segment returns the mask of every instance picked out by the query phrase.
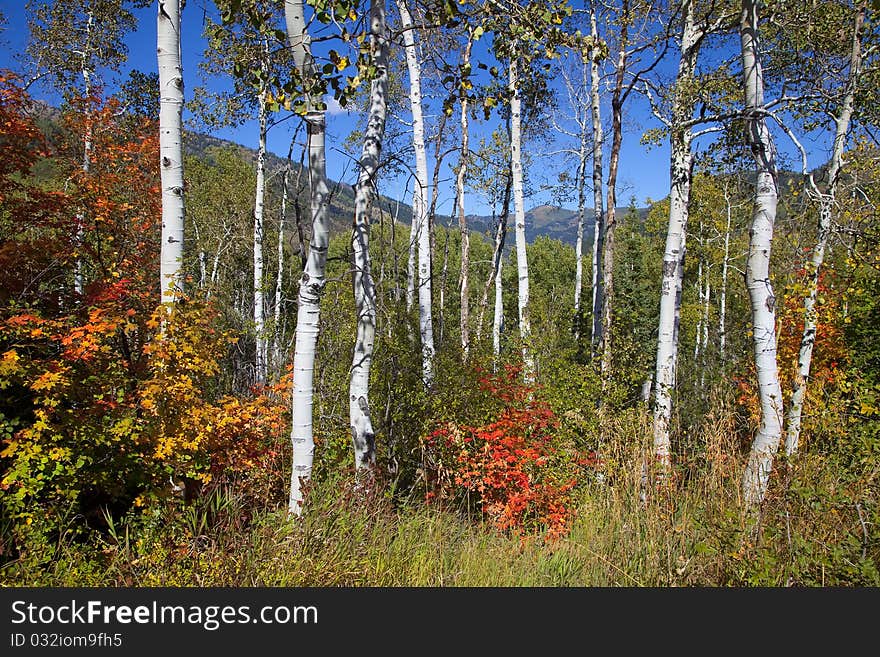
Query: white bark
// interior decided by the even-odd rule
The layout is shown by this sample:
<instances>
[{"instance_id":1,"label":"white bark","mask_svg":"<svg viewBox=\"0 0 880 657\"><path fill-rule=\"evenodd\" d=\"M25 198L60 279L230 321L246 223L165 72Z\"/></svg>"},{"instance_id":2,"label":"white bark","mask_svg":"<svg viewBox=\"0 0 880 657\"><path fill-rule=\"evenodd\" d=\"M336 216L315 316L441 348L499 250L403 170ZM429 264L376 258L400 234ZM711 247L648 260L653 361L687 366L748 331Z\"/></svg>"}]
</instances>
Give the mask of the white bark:
<instances>
[{"instance_id":1,"label":"white bark","mask_svg":"<svg viewBox=\"0 0 880 657\"><path fill-rule=\"evenodd\" d=\"M529 309L529 277L526 246L524 198L521 152L521 100L519 88L517 55L513 53L510 58L509 69L509 83L511 114L511 153L512 187L514 199L516 248L518 275L518 307L520 334L522 343L523 373L526 384L535 383L536 367L532 351Z\"/></svg>"},{"instance_id":2,"label":"white bark","mask_svg":"<svg viewBox=\"0 0 880 657\"><path fill-rule=\"evenodd\" d=\"M757 0L743 0L740 28L744 82L745 107L750 116L748 123L749 140L756 166L756 181L746 278L751 303L753 339L761 413L760 427L753 441L742 484L745 503L750 506L760 504L766 495L774 458L781 440L783 404L777 364L777 344L775 322L775 298L770 280L770 256L778 196L776 152L774 142L763 115L756 110L764 105L764 84L758 44L758 13Z\"/></svg>"},{"instance_id":3,"label":"white bark","mask_svg":"<svg viewBox=\"0 0 880 657\"><path fill-rule=\"evenodd\" d=\"M265 308L263 287L264 283L263 277L264 261L263 254L265 179L265 162L267 123L266 90L263 86L258 97L258 108L259 141L256 168L256 180L253 233L253 297L254 301L253 316L256 345L255 362L255 383L264 384L267 377L267 342L265 332Z\"/></svg>"},{"instance_id":4,"label":"white bark","mask_svg":"<svg viewBox=\"0 0 880 657\"><path fill-rule=\"evenodd\" d=\"M672 392L675 388L678 351L678 328L681 281L685 249L691 164L690 135L688 131L683 131L688 133L673 139L670 168L671 172L670 209L662 271L657 353L654 382L654 447L655 457L662 470L667 471L671 465L669 424L672 410Z\"/></svg>"},{"instance_id":5,"label":"white bark","mask_svg":"<svg viewBox=\"0 0 880 657\"><path fill-rule=\"evenodd\" d=\"M828 166L829 183L825 193L821 195L817 243L813 249L808 267L809 276L807 293L804 299L804 327L799 352L797 371L794 382L788 419L788 427L785 444L786 456L793 456L798 450L804 400L810 373L812 356L817 333L817 308L818 284L828 239L831 229L832 215L838 181L843 159L843 152L854 108L854 101L861 65L861 32L865 17L865 4L857 10L850 60L850 74L845 95L839 113L835 118L835 134L831 159Z\"/></svg>"},{"instance_id":6,"label":"white bark","mask_svg":"<svg viewBox=\"0 0 880 657\"><path fill-rule=\"evenodd\" d=\"M160 137L160 169L162 196L162 225L160 255L161 292L163 302L173 302L177 294L183 291L183 276L182 263L185 213L181 122L184 94L184 86L180 50L180 0L159 0L157 23L157 53L159 77L160 107L159 125Z\"/></svg>"},{"instance_id":7,"label":"white bark","mask_svg":"<svg viewBox=\"0 0 880 657\"><path fill-rule=\"evenodd\" d=\"M578 202L578 214L575 251L575 274L574 311L576 324L575 335L579 336L580 331L579 318L583 273L583 232L585 220L585 182L587 155L587 135L585 124L581 139L577 176Z\"/></svg>"},{"instance_id":8,"label":"white bark","mask_svg":"<svg viewBox=\"0 0 880 657\"><path fill-rule=\"evenodd\" d=\"M274 366L280 372L282 365L282 346L281 313L283 301L284 248L285 226L287 218L287 209L289 177L291 166L291 160L294 142L291 142L282 179L282 190L280 214L278 228L278 235L276 253L277 266L273 310L273 354Z\"/></svg>"},{"instance_id":9,"label":"white bark","mask_svg":"<svg viewBox=\"0 0 880 657\"><path fill-rule=\"evenodd\" d=\"M461 104L461 148L456 183L456 194L458 201L459 225L461 240L460 295L460 323L461 345L464 358L468 357L470 340L469 327L469 270L470 242L465 210L465 181L469 158L468 100L466 93L462 93L460 98ZM462 66L469 67L473 38L471 33L468 38L462 60Z\"/></svg>"},{"instance_id":10,"label":"white bark","mask_svg":"<svg viewBox=\"0 0 880 657\"><path fill-rule=\"evenodd\" d=\"M702 336L701 343L701 352L703 356L703 362L705 362L706 352L708 346L709 324L709 311L711 296L711 285L709 277L709 269L707 265L705 288L703 298ZM701 369L701 381L702 383L705 368Z\"/></svg>"},{"instance_id":11,"label":"white bark","mask_svg":"<svg viewBox=\"0 0 880 657\"><path fill-rule=\"evenodd\" d=\"M495 281L495 294L494 305L493 328L492 332L493 338L493 353L497 368L497 361L500 355L500 345L501 335L503 328L503 288L502 277L503 259L499 259L496 270Z\"/></svg>"},{"instance_id":12,"label":"white bark","mask_svg":"<svg viewBox=\"0 0 880 657\"><path fill-rule=\"evenodd\" d=\"M719 351L722 364L725 360L726 342L726 303L727 283L729 264L729 250L731 223L732 208L730 196L725 188L726 219L726 223L724 243L724 252L722 266L721 287L719 301Z\"/></svg>"},{"instance_id":13,"label":"white bark","mask_svg":"<svg viewBox=\"0 0 880 657\"><path fill-rule=\"evenodd\" d=\"M88 55L91 49L90 43L94 19L93 11L90 7L87 13L87 19L85 39L81 55L81 74L84 85L84 97L87 102L91 93L91 71L88 66ZM83 139L83 149L82 170L86 175L90 170L91 155L93 147L93 138L91 114L90 108L86 117L86 124ZM80 296L83 292L83 284L82 261L78 256L75 263L74 282L74 291ZM85 217L81 211L76 217L77 227L76 244L82 245L84 234L82 225Z\"/></svg>"},{"instance_id":14,"label":"white bark","mask_svg":"<svg viewBox=\"0 0 880 657\"><path fill-rule=\"evenodd\" d=\"M413 195L413 207L412 230L418 241L418 288L420 333L422 349L422 370L423 383L427 386L431 383L433 376L433 359L435 350L432 318L431 261L430 238L428 227L428 206L427 202L428 176L421 88L421 70L415 43L413 24L405 0L397 0L397 6L400 13L410 85L410 100L413 123L413 142L416 164L416 182Z\"/></svg>"},{"instance_id":15,"label":"white bark","mask_svg":"<svg viewBox=\"0 0 880 657\"><path fill-rule=\"evenodd\" d=\"M308 130L310 205L312 216L312 231L307 260L299 283L298 308L294 350L291 437L293 451L289 511L297 515L302 513L305 486L311 478L314 453L313 424L313 387L315 355L320 325L320 302L325 284L325 269L329 237L329 190L326 177L326 158L325 149L326 133L325 112L316 105L320 98L307 97L306 121ZM285 14L288 37L296 65L304 77L311 78L315 72L303 10L302 0L285 0Z\"/></svg>"},{"instance_id":16,"label":"white bark","mask_svg":"<svg viewBox=\"0 0 880 657\"><path fill-rule=\"evenodd\" d=\"M699 46L699 35L694 24L693 4L688 0L684 0L680 56L673 103L670 138L670 208L662 270L658 339L654 383L655 396L653 434L655 459L663 474L668 473L671 466L669 427L672 409L672 393L676 383L680 306L690 192L692 177L691 129L678 127L692 116L693 106L689 88L693 80Z\"/></svg>"},{"instance_id":17,"label":"white bark","mask_svg":"<svg viewBox=\"0 0 880 657\"><path fill-rule=\"evenodd\" d=\"M370 8L370 28L373 62L378 72L371 84L368 118L360 160L360 171L356 188L354 225L352 234L353 286L357 317L357 331L352 364L349 393L349 407L350 425L357 471L371 470L375 463L375 436L369 409L369 374L373 354L375 330L375 290L370 271L369 246L369 215L380 157L387 113L387 35L384 0L372 0Z\"/></svg>"},{"instance_id":18,"label":"white bark","mask_svg":"<svg viewBox=\"0 0 880 657\"><path fill-rule=\"evenodd\" d=\"M445 231L443 263L441 274L441 280L439 296L439 311L438 315L439 331L439 343L442 344L444 332L444 320L445 302L446 284L448 276L449 233L449 231Z\"/></svg>"},{"instance_id":19,"label":"white bark","mask_svg":"<svg viewBox=\"0 0 880 657\"><path fill-rule=\"evenodd\" d=\"M600 91L599 93L600 77L597 50L591 51L590 76L590 87L592 130L592 155L593 169L592 173L594 202L594 231L592 253L591 289L592 293L591 323L591 335L592 353L595 354L601 335L601 319L603 302L602 279L602 269L600 265L604 236L604 204L602 174L603 174L602 151L604 138L601 118ZM595 44L599 40L595 3L591 3L590 12L590 32Z\"/></svg>"}]
</instances>

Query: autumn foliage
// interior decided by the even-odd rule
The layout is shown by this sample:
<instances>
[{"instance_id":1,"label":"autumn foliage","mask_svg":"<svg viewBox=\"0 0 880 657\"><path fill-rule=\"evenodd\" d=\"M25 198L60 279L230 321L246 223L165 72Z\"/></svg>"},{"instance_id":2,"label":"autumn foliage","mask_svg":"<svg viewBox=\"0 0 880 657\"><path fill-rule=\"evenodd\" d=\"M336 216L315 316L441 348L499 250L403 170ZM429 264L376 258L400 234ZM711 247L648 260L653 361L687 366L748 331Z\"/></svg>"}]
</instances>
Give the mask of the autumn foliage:
<instances>
[{"instance_id":1,"label":"autumn foliage","mask_svg":"<svg viewBox=\"0 0 880 657\"><path fill-rule=\"evenodd\" d=\"M846 388L848 349L844 335L845 319L844 285L836 278L833 271L824 268L820 273L817 287L816 320L816 332L810 368L810 375L805 402L807 409L804 419L807 437L814 434L829 437L837 434L844 428L835 420L837 409L833 407L842 403L838 397ZM786 412L798 367L798 361L804 327L805 312L803 299L808 290L807 270L802 267L782 293L778 313L777 357L780 379L784 392ZM747 411L752 426L756 427L760 420L760 405L756 388L754 365L749 363L749 373L736 377L738 402ZM832 419L823 422L826 414Z\"/></svg>"},{"instance_id":2,"label":"autumn foliage","mask_svg":"<svg viewBox=\"0 0 880 657\"><path fill-rule=\"evenodd\" d=\"M224 478L250 479L261 498L284 491L278 444L287 425L289 377L242 398L229 396L218 382L224 358L236 339L220 328L217 310L202 300L186 298L172 310L160 306L158 268L160 210L157 130L154 122L124 120L118 102L90 98L71 103L50 146L35 118L39 113L13 75L0 76L0 119L5 134L0 141L0 266L3 303L0 313L0 494L3 514L19 526L59 527L65 517L99 518L104 507L120 512L169 494L175 480L197 487ZM87 172L82 167L84 125L90 130L90 166ZM73 271L81 271L82 287L75 286Z\"/></svg>"},{"instance_id":3,"label":"autumn foliage","mask_svg":"<svg viewBox=\"0 0 880 657\"><path fill-rule=\"evenodd\" d=\"M497 418L480 427L446 423L423 440L425 470L428 483L427 500L457 499L474 504L498 529L520 534L543 532L550 540L566 534L574 512L571 492L576 483L575 464L553 446L553 433L559 423L549 405L535 397L535 391L521 383L519 369L508 367L502 374L485 374L480 380L480 387L502 404Z\"/></svg>"}]
</instances>

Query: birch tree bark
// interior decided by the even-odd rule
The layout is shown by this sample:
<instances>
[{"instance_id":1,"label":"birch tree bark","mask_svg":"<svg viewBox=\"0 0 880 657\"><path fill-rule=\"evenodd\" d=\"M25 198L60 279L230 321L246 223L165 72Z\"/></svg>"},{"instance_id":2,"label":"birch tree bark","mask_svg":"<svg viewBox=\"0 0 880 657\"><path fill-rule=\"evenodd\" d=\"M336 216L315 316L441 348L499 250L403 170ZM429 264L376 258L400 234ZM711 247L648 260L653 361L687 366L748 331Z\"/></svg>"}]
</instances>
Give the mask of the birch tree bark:
<instances>
[{"instance_id":1,"label":"birch tree bark","mask_svg":"<svg viewBox=\"0 0 880 657\"><path fill-rule=\"evenodd\" d=\"M405 0L397 0L397 6L400 14L410 86L410 100L413 123L413 142L416 164L416 182L413 194L413 209L412 230L418 241L418 289L420 334L422 350L422 377L424 385L429 386L433 378L433 359L435 350L432 317L432 282L430 236L428 228L428 175L421 87L421 68L416 48L413 24ZM411 237L411 245L415 238Z\"/></svg>"},{"instance_id":2,"label":"birch tree bark","mask_svg":"<svg viewBox=\"0 0 880 657\"><path fill-rule=\"evenodd\" d=\"M160 174L162 193L162 225L160 255L160 275L162 300L166 303L173 302L178 294L183 291L183 277L182 262L185 212L182 143L182 115L184 88L180 50L180 0L159 0L157 22L157 52L159 79L160 105L159 127L160 135Z\"/></svg>"},{"instance_id":3,"label":"birch tree bark","mask_svg":"<svg viewBox=\"0 0 880 657\"><path fill-rule=\"evenodd\" d=\"M277 265L273 309L273 345L272 349L274 366L279 372L282 366L283 350L281 341L284 333L281 329L281 314L283 302L284 262L284 245L286 233L288 195L292 156L295 141L296 136L291 141L282 178L282 188L280 212L278 227L278 237L276 247L276 255Z\"/></svg>"},{"instance_id":4,"label":"birch tree bark","mask_svg":"<svg viewBox=\"0 0 880 657\"><path fill-rule=\"evenodd\" d=\"M724 193L726 212L726 225L725 230L720 293L719 300L719 353L723 365L725 360L726 344L726 316L727 294L727 283L729 264L729 258L730 238L732 211L732 202L725 182L725 188Z\"/></svg>"},{"instance_id":5,"label":"birch tree bark","mask_svg":"<svg viewBox=\"0 0 880 657\"><path fill-rule=\"evenodd\" d=\"M658 340L654 384L655 395L653 437L655 458L663 473L668 472L671 464L669 423L672 409L672 392L675 386L678 349L678 324L681 280L685 252L686 232L691 175L690 130L678 130L673 127L671 142L670 171L671 180L669 217L662 269Z\"/></svg>"},{"instance_id":6,"label":"birch tree bark","mask_svg":"<svg viewBox=\"0 0 880 657\"><path fill-rule=\"evenodd\" d=\"M783 403L777 363L777 340L775 324L775 310L776 300L770 280L770 256L778 197L777 159L775 145L764 116L760 111L764 103L764 84L758 40L758 0L742 0L740 31L745 107L748 119L748 137L756 167L756 180L746 277L752 312L753 341L761 412L760 426L752 444L742 483L744 502L750 506L761 504L766 494L774 458L781 440Z\"/></svg>"},{"instance_id":7,"label":"birch tree bark","mask_svg":"<svg viewBox=\"0 0 880 657\"><path fill-rule=\"evenodd\" d=\"M374 345L375 327L375 290L370 271L369 246L369 216L381 151L387 112L387 35L384 0L372 0L370 7L370 26L372 62L376 69L376 76L371 83L368 119L360 160L360 170L356 188L354 225L352 235L353 287L356 310L357 331L352 364L349 392L349 416L356 468L361 475L375 466L375 436L369 409L369 377Z\"/></svg>"},{"instance_id":8,"label":"birch tree bark","mask_svg":"<svg viewBox=\"0 0 880 657\"><path fill-rule=\"evenodd\" d=\"M602 125L599 86L600 82L599 65L599 52L595 45L591 51L590 72L590 87L592 130L592 169L594 216L594 232L592 248L591 291L591 337L592 353L594 357L601 337L601 322L603 299L602 269L599 264L604 244L605 217L603 195L603 144L604 138ZM590 32L593 44L599 43L595 1L590 3Z\"/></svg>"},{"instance_id":9,"label":"birch tree bark","mask_svg":"<svg viewBox=\"0 0 880 657\"><path fill-rule=\"evenodd\" d=\"M468 356L470 342L469 323L469 272L470 244L465 209L465 181L469 158L468 101L467 92L463 90L460 96L461 110L461 147L458 171L456 181L456 194L458 201L459 227L461 238L461 261L459 285L460 289L460 327L462 352L466 361ZM473 41L473 31L469 32L462 60L462 67L466 69L470 68L470 58Z\"/></svg>"},{"instance_id":10,"label":"birch tree bark","mask_svg":"<svg viewBox=\"0 0 880 657\"><path fill-rule=\"evenodd\" d=\"M693 0L682 0L681 7L682 28L680 40L680 55L675 89L673 93L672 114L667 126L670 132L670 208L662 271L657 353L654 382L655 396L653 433L655 458L663 476L668 474L671 466L670 449L670 425L672 406L672 393L676 384L681 298L693 163L692 144L693 137L690 122L694 109L692 90L700 46L707 32L696 25ZM701 261L698 284L702 299L702 265ZM699 350L700 338L699 329L695 344L695 357Z\"/></svg>"},{"instance_id":11,"label":"birch tree bark","mask_svg":"<svg viewBox=\"0 0 880 657\"><path fill-rule=\"evenodd\" d=\"M306 94L306 122L308 133L308 165L312 229L307 258L299 283L297 319L294 348L291 439L293 452L289 506L290 512L297 515L302 513L304 498L304 487L311 478L314 453L313 422L313 384L316 347L320 328L320 303L326 282L325 275L327 251L329 244L329 191L326 175L326 123L325 112L318 103L322 100ZM285 0L285 16L288 38L296 66L305 81L313 80L317 73L313 59L301 0Z\"/></svg>"},{"instance_id":12,"label":"birch tree bark","mask_svg":"<svg viewBox=\"0 0 880 657\"><path fill-rule=\"evenodd\" d=\"M837 186L843 160L843 152L854 108L854 102L861 66L861 35L867 7L862 3L856 13L849 67L849 77L844 98L838 114L835 118L835 132L832 154L828 167L828 188L819 198L820 208L817 242L813 249L807 269L808 273L807 290L804 300L804 327L799 352L797 371L794 382L788 417L788 426L785 443L785 452L788 457L797 453L802 423L803 406L809 378L813 351L817 333L817 300L819 279L831 226Z\"/></svg>"},{"instance_id":13,"label":"birch tree bark","mask_svg":"<svg viewBox=\"0 0 880 657\"><path fill-rule=\"evenodd\" d=\"M501 338L504 323L503 306L503 279L502 275L503 259L499 259L496 269L495 280L495 290L494 309L492 334L493 338L493 351L495 367L497 371L498 360L500 356Z\"/></svg>"},{"instance_id":14,"label":"birch tree bark","mask_svg":"<svg viewBox=\"0 0 880 657\"><path fill-rule=\"evenodd\" d=\"M81 55L81 75L83 80L84 90L83 96L87 101L91 94L91 71L88 65L89 56L91 49L91 38L94 21L94 14L90 6L87 12L87 19L83 49ZM90 170L93 137L90 105L87 105L88 110L85 120L85 128L83 136L83 156L81 168L84 173L88 174ZM82 262L81 258L77 258L75 263L74 282L74 291L78 294L83 294L83 283ZM83 213L79 212L76 219L77 227L76 244L82 243L84 233L82 226L84 219Z\"/></svg>"},{"instance_id":15,"label":"birch tree bark","mask_svg":"<svg viewBox=\"0 0 880 657\"><path fill-rule=\"evenodd\" d=\"M509 80L511 123L511 154L512 188L514 200L516 249L518 276L518 307L520 336L522 344L523 368L524 381L528 385L534 383L536 375L536 365L532 351L529 309L529 277L526 246L523 177L521 150L522 131L521 124L521 100L519 87L517 55L515 51L510 54L509 73Z\"/></svg>"},{"instance_id":16,"label":"birch tree bark","mask_svg":"<svg viewBox=\"0 0 880 657\"><path fill-rule=\"evenodd\" d=\"M259 140L256 167L256 181L254 211L253 244L253 316L256 346L255 355L255 384L264 384L267 377L267 342L265 332L265 308L263 288L264 283L263 276L264 263L263 253L266 143L267 127L267 89L263 82L257 98L258 110ZM262 69L266 71L265 60L268 48L264 40L263 62Z\"/></svg>"},{"instance_id":17,"label":"birch tree bark","mask_svg":"<svg viewBox=\"0 0 880 657\"><path fill-rule=\"evenodd\" d=\"M575 252L575 286L574 295L575 337L579 339L580 331L580 317L583 274L583 233L585 221L585 215L586 195L585 182L587 159L587 136L586 123L581 133L581 140L579 150L579 158L576 179L578 198L576 239Z\"/></svg>"}]
</instances>

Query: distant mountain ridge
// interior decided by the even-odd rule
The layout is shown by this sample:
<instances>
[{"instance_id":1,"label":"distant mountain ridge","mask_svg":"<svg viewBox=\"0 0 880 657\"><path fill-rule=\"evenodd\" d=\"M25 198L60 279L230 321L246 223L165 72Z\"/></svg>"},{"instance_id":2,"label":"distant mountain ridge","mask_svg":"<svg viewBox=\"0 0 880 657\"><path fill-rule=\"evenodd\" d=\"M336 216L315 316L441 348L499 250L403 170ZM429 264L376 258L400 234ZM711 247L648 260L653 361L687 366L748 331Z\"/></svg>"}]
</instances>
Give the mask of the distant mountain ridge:
<instances>
[{"instance_id":1,"label":"distant mountain ridge","mask_svg":"<svg viewBox=\"0 0 880 657\"><path fill-rule=\"evenodd\" d=\"M572 246L576 244L578 216L577 210L548 205L539 205L526 212L526 241L531 244L538 236L546 236ZM350 227L354 210L354 191L351 185L330 180L331 198L330 218L331 230L335 232L345 230ZM256 150L231 141L200 133L188 132L184 140L184 149L189 154L204 157L210 147L237 148L244 160L255 162L257 154ZM397 218L398 223L410 225L412 218L412 207L408 202L381 195L379 200L382 210ZM496 219L489 215L470 214L466 217L470 232L484 234L491 242ZM586 245L592 242L595 222L593 209L588 207L585 211L583 240ZM266 163L268 171L276 171L286 166L286 159L267 151ZM458 225L457 217L437 215L435 220L438 224L455 229ZM513 246L513 214L508 221L508 237L505 243L509 249ZM639 216L644 218L648 208L638 208ZM618 214L627 212L629 208L618 208ZM295 171L300 165L294 161L291 165Z\"/></svg>"}]
</instances>

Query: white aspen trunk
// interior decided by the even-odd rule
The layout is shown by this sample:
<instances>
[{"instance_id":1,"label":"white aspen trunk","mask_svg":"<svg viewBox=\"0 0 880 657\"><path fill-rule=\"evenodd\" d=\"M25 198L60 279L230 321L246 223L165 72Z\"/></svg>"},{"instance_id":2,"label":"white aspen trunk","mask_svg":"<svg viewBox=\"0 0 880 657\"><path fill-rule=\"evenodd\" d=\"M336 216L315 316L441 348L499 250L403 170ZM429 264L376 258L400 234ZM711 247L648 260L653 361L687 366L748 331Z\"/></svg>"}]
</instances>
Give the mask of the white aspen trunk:
<instances>
[{"instance_id":1,"label":"white aspen trunk","mask_svg":"<svg viewBox=\"0 0 880 657\"><path fill-rule=\"evenodd\" d=\"M263 287L264 279L263 237L264 233L265 164L267 121L266 90L264 85L259 93L258 100L259 143L256 167L256 180L253 233L253 316L256 346L255 361L255 383L264 384L267 377L267 342L265 332L265 308Z\"/></svg>"},{"instance_id":2,"label":"white aspen trunk","mask_svg":"<svg viewBox=\"0 0 880 657\"><path fill-rule=\"evenodd\" d=\"M688 203L690 187L690 131L684 131L672 138L670 167L671 180L669 220L663 261L660 300L660 315L658 325L658 340L654 384L654 449L656 461L664 473L671 467L669 426L672 410L672 392L675 386L677 365L679 312L688 215Z\"/></svg>"},{"instance_id":3,"label":"white aspen trunk","mask_svg":"<svg viewBox=\"0 0 880 657\"><path fill-rule=\"evenodd\" d=\"M843 152L850 125L861 66L861 49L860 36L865 18L866 8L863 3L857 11L850 60L850 71L846 94L839 113L835 120L835 133L832 154L828 169L829 186L820 199L820 209L817 242L813 249L808 267L808 289L804 299L804 327L799 352L797 371L794 382L788 418L788 427L785 443L785 454L790 457L797 453L802 423L803 405L810 373L812 356L817 334L817 308L818 284L830 230L838 180L843 160Z\"/></svg>"},{"instance_id":4,"label":"white aspen trunk","mask_svg":"<svg viewBox=\"0 0 880 657\"><path fill-rule=\"evenodd\" d=\"M599 88L600 82L599 67L597 50L591 51L590 74L590 88L592 127L593 165L594 231L592 251L591 292L592 290L591 325L591 335L592 353L594 357L601 337L601 320L603 301L602 269L599 265L604 243L605 218L602 176L603 172L602 151L604 138L601 117L600 92ZM591 2L590 13L590 32L595 44L599 40L595 3Z\"/></svg>"},{"instance_id":5,"label":"white aspen trunk","mask_svg":"<svg viewBox=\"0 0 880 657\"><path fill-rule=\"evenodd\" d=\"M574 311L576 324L575 329L575 336L578 337L580 333L580 322L579 318L583 273L583 232L585 220L585 207L586 203L585 188L586 162L587 163L586 124L581 136L581 142L579 154L579 163L577 175L578 197L578 213L575 252L575 279L574 302Z\"/></svg>"},{"instance_id":6,"label":"white aspen trunk","mask_svg":"<svg viewBox=\"0 0 880 657\"><path fill-rule=\"evenodd\" d=\"M518 274L518 305L520 336L522 343L523 369L524 382L528 385L534 383L536 375L536 365L532 354L531 333L529 311L529 277L526 246L524 199L521 151L521 101L519 89L517 54L512 52L509 65L509 82L511 114L511 154L512 188L514 200L516 249Z\"/></svg>"},{"instance_id":7,"label":"white aspen trunk","mask_svg":"<svg viewBox=\"0 0 880 657\"><path fill-rule=\"evenodd\" d=\"M689 87L692 82L698 53L698 35L694 25L693 6L689 0L685 0L678 72L673 104L670 138L670 208L662 270L657 352L654 380L654 392L655 396L653 426L654 455L662 475L667 475L671 467L670 424L672 409L672 393L676 384L680 308L690 191L692 178L692 134L690 129L678 127L692 115L693 107Z\"/></svg>"},{"instance_id":8,"label":"white aspen trunk","mask_svg":"<svg viewBox=\"0 0 880 657\"><path fill-rule=\"evenodd\" d=\"M87 64L87 57L91 47L90 42L94 19L93 12L90 6L87 15L86 33L81 58L81 74L84 84L84 97L87 101L91 93L91 72ZM91 155L93 147L93 139L91 111L87 111L86 124L83 136L83 156L81 168L84 173L88 174L90 170ZM82 261L78 256L75 263L74 282L74 291L80 296L83 292L83 284ZM84 237L83 226L84 216L82 212L78 212L76 219L77 227L76 241L77 245L81 245ZM91 107L87 103L86 107Z\"/></svg>"},{"instance_id":9,"label":"white aspen trunk","mask_svg":"<svg viewBox=\"0 0 880 657\"><path fill-rule=\"evenodd\" d=\"M212 264L210 280L211 286L208 291L207 298L210 298L214 286L215 286L219 276L219 263L222 252L224 248L223 239L218 240ZM229 235L230 230L226 229L224 237Z\"/></svg>"},{"instance_id":10,"label":"white aspen trunk","mask_svg":"<svg viewBox=\"0 0 880 657\"><path fill-rule=\"evenodd\" d=\"M159 125L160 137L160 171L162 195L162 225L160 255L160 272L162 301L168 303L173 302L178 293L183 291L183 274L182 263L185 213L182 144L182 112L184 96L184 85L180 52L180 0L159 0L157 22L157 54L159 77L160 107Z\"/></svg>"},{"instance_id":11,"label":"white aspen trunk","mask_svg":"<svg viewBox=\"0 0 880 657\"><path fill-rule=\"evenodd\" d=\"M369 409L369 374L373 354L375 330L375 290L370 271L369 246L369 214L384 135L387 107L387 38L384 0L372 0L370 7L370 28L373 62L378 72L371 84L368 120L360 160L360 170L356 188L354 225L352 234L353 286L357 317L357 331L352 364L349 393L349 412L356 467L360 473L373 468L375 461L375 436Z\"/></svg>"},{"instance_id":12,"label":"white aspen trunk","mask_svg":"<svg viewBox=\"0 0 880 657\"><path fill-rule=\"evenodd\" d=\"M433 359L435 350L432 317L432 282L430 237L428 227L428 206L427 202L428 176L421 88L421 70L415 43L413 24L405 0L397 0L397 6L400 14L410 86L410 100L413 123L413 142L416 164L416 180L413 196L413 208L412 231L418 241L418 284L419 320L422 351L422 376L424 385L429 386L433 378ZM411 236L411 248L414 240Z\"/></svg>"},{"instance_id":13,"label":"white aspen trunk","mask_svg":"<svg viewBox=\"0 0 880 657\"><path fill-rule=\"evenodd\" d=\"M468 99L464 91L460 96L461 106L461 132L462 136L459 166L456 183L456 193L458 201L459 225L461 240L460 296L460 322L461 346L464 359L468 358L470 341L469 326L469 263L470 247L469 234L465 211L465 180L469 159ZM462 66L466 68L470 66L470 57L473 40L472 32L468 38L463 56Z\"/></svg>"},{"instance_id":14,"label":"white aspen trunk","mask_svg":"<svg viewBox=\"0 0 880 657\"><path fill-rule=\"evenodd\" d=\"M756 166L756 182L746 277L752 309L753 339L761 413L760 427L753 441L742 484L745 503L750 506L761 504L766 494L774 458L780 443L782 428L783 399L778 374L775 306L776 302L770 280L770 256L778 196L776 150L764 116L757 111L764 105L764 84L758 44L758 11L757 0L743 0L740 28L744 82L745 107L750 116L748 122L749 140Z\"/></svg>"},{"instance_id":15,"label":"white aspen trunk","mask_svg":"<svg viewBox=\"0 0 880 657\"><path fill-rule=\"evenodd\" d=\"M721 284L719 302L719 351L722 364L725 360L726 342L726 303L727 283L729 263L729 248L731 224L732 210L731 199L725 188L726 218L726 223L724 243L724 252L722 264L722 269Z\"/></svg>"},{"instance_id":16,"label":"white aspen trunk","mask_svg":"<svg viewBox=\"0 0 880 657\"><path fill-rule=\"evenodd\" d=\"M201 238L198 224L194 221L193 226L196 238L196 242L199 246L198 258L199 266L199 288L204 289L207 279L207 267L206 254L202 246Z\"/></svg>"},{"instance_id":17,"label":"white aspen trunk","mask_svg":"<svg viewBox=\"0 0 880 657\"><path fill-rule=\"evenodd\" d=\"M320 326L320 303L326 281L325 276L326 257L329 244L329 190L326 177L326 132L325 111L317 107L318 99L307 96L306 122L308 131L310 206L312 217L312 231L307 258L299 284L297 321L295 333L293 376L291 439L292 445L292 465L289 511L297 516L303 512L304 489L311 477L314 453L313 422L313 388L315 355ZM297 68L306 79L312 78L316 73L304 16L302 0L285 0L285 15L288 37Z\"/></svg>"},{"instance_id":18,"label":"white aspen trunk","mask_svg":"<svg viewBox=\"0 0 880 657\"><path fill-rule=\"evenodd\" d=\"M493 337L493 352L495 365L497 370L497 363L500 356L500 347L501 335L503 328L503 288L502 277L503 259L499 259L496 270L495 281L495 288L494 311L492 335Z\"/></svg>"},{"instance_id":19,"label":"white aspen trunk","mask_svg":"<svg viewBox=\"0 0 880 657\"><path fill-rule=\"evenodd\" d=\"M445 231L443 263L442 268L439 301L439 312L438 316L439 330L439 343L442 344L443 340L445 320L444 319L446 286L448 274L449 235L448 231Z\"/></svg>"}]
</instances>

